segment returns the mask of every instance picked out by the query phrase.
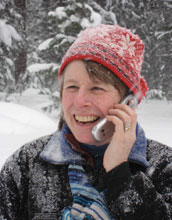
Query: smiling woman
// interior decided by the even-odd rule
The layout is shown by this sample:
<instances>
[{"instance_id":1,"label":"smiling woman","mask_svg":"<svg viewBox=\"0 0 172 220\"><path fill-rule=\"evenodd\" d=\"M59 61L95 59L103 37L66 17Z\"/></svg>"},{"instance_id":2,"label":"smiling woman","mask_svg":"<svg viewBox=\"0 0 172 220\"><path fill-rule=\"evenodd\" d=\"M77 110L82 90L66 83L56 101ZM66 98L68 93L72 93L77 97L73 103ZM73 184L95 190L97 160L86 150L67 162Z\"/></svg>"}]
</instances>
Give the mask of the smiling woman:
<instances>
[{"instance_id":1,"label":"smiling woman","mask_svg":"<svg viewBox=\"0 0 172 220\"><path fill-rule=\"evenodd\" d=\"M100 90L103 88L98 87L98 83L111 85L116 88L119 92L121 96L122 99L126 93L127 95L128 89L116 76L117 75L112 74L112 72L108 69L100 64L90 60L84 60L82 61L84 65L83 67L84 69L86 68L87 73L91 80L96 84L94 88L92 89L97 90L101 91ZM65 70L64 68L63 73L59 80L60 92L60 96L62 100L62 95L64 83ZM61 130L63 126L64 122L63 112L62 111L59 125L59 129ZM77 78L75 75L75 79Z\"/></svg>"},{"instance_id":2,"label":"smiling woman","mask_svg":"<svg viewBox=\"0 0 172 220\"><path fill-rule=\"evenodd\" d=\"M59 130L52 135L38 139L21 147L5 164L0 175L0 197L5 199L0 200L0 219L17 220L55 219L76 220L88 219L93 220L141 220L170 220L172 216L172 194L171 176L172 170L172 149L157 142L147 139L142 128L137 122L136 103L140 103L148 88L146 83L141 74L144 51L144 42L129 30L116 25L101 25L89 28L79 34L78 38L71 46L63 58L59 72L59 76L61 95L62 116ZM97 132L110 133L109 123L113 128L112 135L98 141L92 134L93 129L104 121L108 122Z\"/></svg>"},{"instance_id":3,"label":"smiling woman","mask_svg":"<svg viewBox=\"0 0 172 220\"><path fill-rule=\"evenodd\" d=\"M89 76L86 68L83 61L77 60L70 63L66 68L65 72L63 88L62 97L62 107L64 114L64 118L75 138L80 142L88 144L101 145L106 143L97 142L93 137L91 131L96 122L102 119L108 114L108 110L114 106L115 104L119 103L122 97L118 89L117 89L110 84L105 83L97 79L91 79ZM97 119L95 121L88 121L89 117ZM83 119L84 121L87 120L87 123L83 123ZM77 120L75 119L81 119L82 122ZM102 106L102 102L104 103Z\"/></svg>"}]
</instances>

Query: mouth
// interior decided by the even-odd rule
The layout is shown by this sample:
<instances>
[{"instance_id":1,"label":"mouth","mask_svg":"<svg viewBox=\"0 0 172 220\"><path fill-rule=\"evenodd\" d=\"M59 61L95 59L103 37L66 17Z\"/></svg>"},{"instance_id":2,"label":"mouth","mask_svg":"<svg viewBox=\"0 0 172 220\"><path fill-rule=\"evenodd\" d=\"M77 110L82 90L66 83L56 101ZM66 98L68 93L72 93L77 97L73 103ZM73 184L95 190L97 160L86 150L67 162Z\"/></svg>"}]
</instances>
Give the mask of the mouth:
<instances>
[{"instance_id":1,"label":"mouth","mask_svg":"<svg viewBox=\"0 0 172 220\"><path fill-rule=\"evenodd\" d=\"M75 120L79 123L84 125L88 124L86 125L91 124L92 124L99 120L99 117L90 115L91 116L86 116L74 115Z\"/></svg>"}]
</instances>

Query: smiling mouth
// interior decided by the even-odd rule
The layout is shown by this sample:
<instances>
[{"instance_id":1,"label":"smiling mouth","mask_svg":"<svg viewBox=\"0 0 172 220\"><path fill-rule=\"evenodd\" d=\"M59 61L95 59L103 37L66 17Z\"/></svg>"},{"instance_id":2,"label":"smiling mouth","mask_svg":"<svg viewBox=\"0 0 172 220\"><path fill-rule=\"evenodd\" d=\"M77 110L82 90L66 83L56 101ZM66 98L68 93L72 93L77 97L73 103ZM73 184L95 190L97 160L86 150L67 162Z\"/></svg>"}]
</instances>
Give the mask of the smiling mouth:
<instances>
[{"instance_id":1,"label":"smiling mouth","mask_svg":"<svg viewBox=\"0 0 172 220\"><path fill-rule=\"evenodd\" d=\"M98 120L100 118L96 116L83 116L75 115L74 117L77 122L84 124L88 123L92 123Z\"/></svg>"}]
</instances>

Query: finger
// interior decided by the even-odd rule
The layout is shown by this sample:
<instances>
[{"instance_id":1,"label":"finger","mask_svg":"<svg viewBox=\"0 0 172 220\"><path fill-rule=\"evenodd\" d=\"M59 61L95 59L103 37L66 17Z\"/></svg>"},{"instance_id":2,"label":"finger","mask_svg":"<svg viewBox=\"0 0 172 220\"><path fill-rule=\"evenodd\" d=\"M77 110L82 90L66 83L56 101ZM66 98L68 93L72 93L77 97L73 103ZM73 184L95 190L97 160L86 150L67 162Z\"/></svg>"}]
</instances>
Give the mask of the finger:
<instances>
[{"instance_id":1,"label":"finger","mask_svg":"<svg viewBox=\"0 0 172 220\"><path fill-rule=\"evenodd\" d=\"M132 116L128 114L129 113L120 109L110 109L109 112L110 115L113 115L119 118L123 123L123 129L127 131L129 130L134 131L135 131L137 122L137 118L136 116Z\"/></svg>"},{"instance_id":2,"label":"finger","mask_svg":"<svg viewBox=\"0 0 172 220\"><path fill-rule=\"evenodd\" d=\"M125 141L125 138L128 138L127 144L132 143L135 141L136 135L136 126L132 126L134 127L132 129L130 125L129 131L128 129L126 132L125 126L122 120L116 116L107 115L106 117L108 121L111 121L115 126L115 131L112 138L115 142L122 143Z\"/></svg>"},{"instance_id":3,"label":"finger","mask_svg":"<svg viewBox=\"0 0 172 220\"><path fill-rule=\"evenodd\" d=\"M123 134L124 132L124 126L123 122L119 117L112 115L107 115L106 117L108 121L112 122L115 126L115 133L117 137L120 133Z\"/></svg>"},{"instance_id":4,"label":"finger","mask_svg":"<svg viewBox=\"0 0 172 220\"><path fill-rule=\"evenodd\" d=\"M114 115L118 117L124 122L132 122L132 117L126 112L120 109L110 109L109 112L110 115Z\"/></svg>"},{"instance_id":5,"label":"finger","mask_svg":"<svg viewBox=\"0 0 172 220\"><path fill-rule=\"evenodd\" d=\"M135 107L134 109L129 107L128 105L122 104L117 104L116 106L115 104L115 109L121 109L119 110L123 111L131 117L133 122L137 123L137 114L135 110Z\"/></svg>"},{"instance_id":6,"label":"finger","mask_svg":"<svg viewBox=\"0 0 172 220\"><path fill-rule=\"evenodd\" d=\"M124 127L124 131L126 132L131 130L131 126L132 126L130 122L125 122Z\"/></svg>"},{"instance_id":7,"label":"finger","mask_svg":"<svg viewBox=\"0 0 172 220\"><path fill-rule=\"evenodd\" d=\"M129 105L123 104L116 104L115 106L114 104L114 109L117 109L115 108L120 109L127 112L127 113L132 115L135 111L135 107L132 107L132 109Z\"/></svg>"}]
</instances>

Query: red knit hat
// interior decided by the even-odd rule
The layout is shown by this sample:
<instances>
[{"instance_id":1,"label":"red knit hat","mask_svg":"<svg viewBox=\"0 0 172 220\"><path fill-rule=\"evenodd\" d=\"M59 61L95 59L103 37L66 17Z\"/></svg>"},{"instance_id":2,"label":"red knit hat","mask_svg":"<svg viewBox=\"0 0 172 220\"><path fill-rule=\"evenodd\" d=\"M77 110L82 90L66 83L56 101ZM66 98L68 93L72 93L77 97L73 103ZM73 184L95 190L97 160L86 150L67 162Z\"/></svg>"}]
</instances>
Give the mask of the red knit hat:
<instances>
[{"instance_id":1,"label":"red knit hat","mask_svg":"<svg viewBox=\"0 0 172 220\"><path fill-rule=\"evenodd\" d=\"M85 59L94 61L101 64L106 67L110 70L138 97L140 102L148 89L146 82L140 74L143 60L144 50L144 44L142 40L138 36L134 34L129 30L121 27L117 25L108 25L100 24L99 26L93 27L88 28L80 33L76 41L72 44L63 58L59 72L59 77L67 64L74 60L81 60Z\"/></svg>"}]
</instances>

